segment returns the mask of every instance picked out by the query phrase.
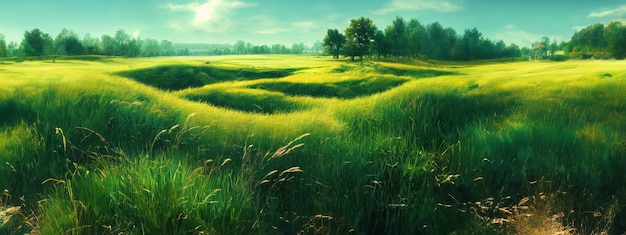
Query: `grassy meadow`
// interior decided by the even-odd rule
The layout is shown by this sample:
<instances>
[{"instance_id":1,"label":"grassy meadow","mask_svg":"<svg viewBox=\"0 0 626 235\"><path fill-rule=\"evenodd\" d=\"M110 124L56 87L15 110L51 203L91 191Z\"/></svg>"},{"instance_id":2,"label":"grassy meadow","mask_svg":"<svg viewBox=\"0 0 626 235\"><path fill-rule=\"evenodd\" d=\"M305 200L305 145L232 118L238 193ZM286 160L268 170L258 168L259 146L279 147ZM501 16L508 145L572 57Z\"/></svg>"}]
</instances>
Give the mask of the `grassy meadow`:
<instances>
[{"instance_id":1,"label":"grassy meadow","mask_svg":"<svg viewBox=\"0 0 626 235\"><path fill-rule=\"evenodd\" d=\"M0 234L427 234L621 234L626 232L626 72L623 61L512 62L454 63L431 61L379 61L351 62L328 57L274 56L248 56L133 58L102 57L18 62L0 61L0 201Z\"/></svg>"}]
</instances>

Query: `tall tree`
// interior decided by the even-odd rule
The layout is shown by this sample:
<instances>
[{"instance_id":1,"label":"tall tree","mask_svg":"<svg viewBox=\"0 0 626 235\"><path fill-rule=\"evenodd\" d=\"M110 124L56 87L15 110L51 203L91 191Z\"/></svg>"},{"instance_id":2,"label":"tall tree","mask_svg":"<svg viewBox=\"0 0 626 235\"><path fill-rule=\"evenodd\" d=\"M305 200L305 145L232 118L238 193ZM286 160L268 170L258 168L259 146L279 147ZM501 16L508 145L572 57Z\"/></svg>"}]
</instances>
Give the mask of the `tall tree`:
<instances>
[{"instance_id":1,"label":"tall tree","mask_svg":"<svg viewBox=\"0 0 626 235\"><path fill-rule=\"evenodd\" d=\"M250 53L250 52L246 50L246 44L244 41L240 40L239 40L235 43L234 48L234 53L237 54L246 54Z\"/></svg>"},{"instance_id":2,"label":"tall tree","mask_svg":"<svg viewBox=\"0 0 626 235\"><path fill-rule=\"evenodd\" d=\"M161 55L164 56L171 56L175 55L175 51L174 51L172 42L167 40L163 40L159 43L159 47L161 51Z\"/></svg>"},{"instance_id":3,"label":"tall tree","mask_svg":"<svg viewBox=\"0 0 626 235\"><path fill-rule=\"evenodd\" d=\"M417 58L419 54L423 51L423 46L426 41L426 31L423 25L416 19L411 19L407 25L407 48L408 52L413 58Z\"/></svg>"},{"instance_id":4,"label":"tall tree","mask_svg":"<svg viewBox=\"0 0 626 235\"><path fill-rule=\"evenodd\" d=\"M117 44L114 38L108 35L103 35L101 41L102 41L102 45L103 53L108 56L113 56L117 55L118 50L117 48Z\"/></svg>"},{"instance_id":5,"label":"tall tree","mask_svg":"<svg viewBox=\"0 0 626 235\"><path fill-rule=\"evenodd\" d=\"M8 55L8 51L6 42L3 34L0 34L0 57L7 57Z\"/></svg>"},{"instance_id":6,"label":"tall tree","mask_svg":"<svg viewBox=\"0 0 626 235\"><path fill-rule=\"evenodd\" d=\"M340 33L337 29L328 29L327 33L323 40L323 46L325 51L332 55L334 59L338 59L341 49L346 42L346 39L344 35Z\"/></svg>"},{"instance_id":7,"label":"tall tree","mask_svg":"<svg viewBox=\"0 0 626 235\"><path fill-rule=\"evenodd\" d=\"M24 54L27 56L40 56L44 55L44 50L46 35L47 35L40 30L36 28L31 31L27 31L24 33L24 37L22 41L22 46L24 50Z\"/></svg>"},{"instance_id":8,"label":"tall tree","mask_svg":"<svg viewBox=\"0 0 626 235\"><path fill-rule=\"evenodd\" d=\"M146 57L152 57L159 56L161 55L161 51L159 47L159 43L157 40L148 38L146 40L145 38L141 44L141 56Z\"/></svg>"},{"instance_id":9,"label":"tall tree","mask_svg":"<svg viewBox=\"0 0 626 235\"><path fill-rule=\"evenodd\" d=\"M370 48L370 46L374 39L377 29L373 22L370 18L362 17L358 19L352 19L349 27L345 29L346 43L346 51L353 61L355 56L359 56L362 61L364 55L367 55Z\"/></svg>"},{"instance_id":10,"label":"tall tree","mask_svg":"<svg viewBox=\"0 0 626 235\"><path fill-rule=\"evenodd\" d=\"M82 44L78 38L77 34L70 30L64 28L56 37L54 43L55 45L54 54L75 55L84 54L84 48Z\"/></svg>"},{"instance_id":11,"label":"tall tree","mask_svg":"<svg viewBox=\"0 0 626 235\"><path fill-rule=\"evenodd\" d=\"M18 43L14 42L10 42L7 46L7 48L8 56L12 57L19 56L24 56L24 50Z\"/></svg>"},{"instance_id":12,"label":"tall tree","mask_svg":"<svg viewBox=\"0 0 626 235\"><path fill-rule=\"evenodd\" d=\"M391 41L388 36L385 35L381 30L377 30L377 31L374 37L374 48L378 54L378 58L385 57L387 57L387 55L392 54L392 45Z\"/></svg>"},{"instance_id":13,"label":"tall tree","mask_svg":"<svg viewBox=\"0 0 626 235\"><path fill-rule=\"evenodd\" d=\"M587 26L574 34L571 39L572 52L576 54L587 54L592 55L598 52L600 52L606 49L606 41L604 35L604 24L598 23Z\"/></svg>"},{"instance_id":14,"label":"tall tree","mask_svg":"<svg viewBox=\"0 0 626 235\"><path fill-rule=\"evenodd\" d=\"M606 39L607 49L611 52L612 56L618 59L623 59L626 55L626 28L619 21L615 21L610 23L606 26L604 35Z\"/></svg>"},{"instance_id":15,"label":"tall tree","mask_svg":"<svg viewBox=\"0 0 626 235\"><path fill-rule=\"evenodd\" d=\"M480 41L483 40L481 31L480 33L477 28L474 28L470 29L466 29L461 39L461 44L465 47L461 48L462 52L460 52L462 55L462 59L469 60L477 59L479 54L479 49Z\"/></svg>"},{"instance_id":16,"label":"tall tree","mask_svg":"<svg viewBox=\"0 0 626 235\"><path fill-rule=\"evenodd\" d=\"M429 46L426 54L432 58L439 59L443 59L445 54L445 50L446 33L442 25L438 22L434 22L427 26Z\"/></svg>"},{"instance_id":17,"label":"tall tree","mask_svg":"<svg viewBox=\"0 0 626 235\"><path fill-rule=\"evenodd\" d=\"M101 54L103 53L102 48L100 44L100 39L96 37L93 37L88 33L83 37L82 44L84 48L85 54L96 55Z\"/></svg>"},{"instance_id":18,"label":"tall tree","mask_svg":"<svg viewBox=\"0 0 626 235\"><path fill-rule=\"evenodd\" d=\"M300 42L302 43L294 43L291 48L291 53L294 54L300 54L304 53L305 47L304 43Z\"/></svg>"},{"instance_id":19,"label":"tall tree","mask_svg":"<svg viewBox=\"0 0 626 235\"><path fill-rule=\"evenodd\" d=\"M392 25L388 26L385 30L385 34L391 44L391 53L397 58L401 57L406 55L407 49L408 39L406 22L403 18L398 16L393 22Z\"/></svg>"}]
</instances>

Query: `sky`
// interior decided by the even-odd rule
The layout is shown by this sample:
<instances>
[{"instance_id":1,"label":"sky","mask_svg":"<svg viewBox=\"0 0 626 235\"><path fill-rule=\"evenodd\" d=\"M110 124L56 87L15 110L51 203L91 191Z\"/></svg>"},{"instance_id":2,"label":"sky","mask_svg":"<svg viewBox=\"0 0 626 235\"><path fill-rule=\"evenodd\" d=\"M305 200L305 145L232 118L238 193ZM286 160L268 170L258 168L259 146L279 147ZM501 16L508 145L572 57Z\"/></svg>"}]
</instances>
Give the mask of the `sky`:
<instances>
[{"instance_id":1,"label":"sky","mask_svg":"<svg viewBox=\"0 0 626 235\"><path fill-rule=\"evenodd\" d=\"M105 34L112 35L120 28L133 36L142 38L165 39L177 43L234 43L239 39L256 45L281 43L288 46L302 42L308 45L323 39L328 28L344 30L352 19L370 17L379 29L385 29L398 15L406 20L415 18L425 25L436 22L456 30L461 36L465 29L476 27L485 37L494 40L503 40L506 44L514 43L522 47L527 46L545 36L561 41L568 41L577 30L594 23L606 24L615 20L626 22L626 0L475 0L101 0L0 0L0 34L4 35L6 41L20 42L25 31L37 28L54 37L64 28L70 29L82 37L87 33L97 37Z\"/></svg>"}]
</instances>

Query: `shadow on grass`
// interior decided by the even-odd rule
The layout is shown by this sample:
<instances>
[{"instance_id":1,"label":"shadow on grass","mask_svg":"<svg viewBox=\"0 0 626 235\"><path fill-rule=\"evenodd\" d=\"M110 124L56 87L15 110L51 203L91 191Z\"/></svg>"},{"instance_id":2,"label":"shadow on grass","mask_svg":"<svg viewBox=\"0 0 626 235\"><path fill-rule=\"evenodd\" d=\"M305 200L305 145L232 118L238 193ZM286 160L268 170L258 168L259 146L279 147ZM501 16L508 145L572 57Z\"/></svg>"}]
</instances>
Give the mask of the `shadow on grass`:
<instances>
[{"instance_id":1,"label":"shadow on grass","mask_svg":"<svg viewBox=\"0 0 626 235\"><path fill-rule=\"evenodd\" d=\"M188 94L182 97L184 98L193 101L210 103L215 106L248 112L271 114L293 112L303 108L298 103L287 100L285 96L281 94L270 93L258 94L254 94L242 92L231 92L220 90L214 90L201 94Z\"/></svg>"},{"instance_id":2,"label":"shadow on grass","mask_svg":"<svg viewBox=\"0 0 626 235\"><path fill-rule=\"evenodd\" d=\"M456 75L459 73L455 72L429 69L404 69L388 67L383 66L379 65L375 65L374 67L376 71L382 74L390 74L398 76L408 76L414 78L424 78L440 76L452 75Z\"/></svg>"},{"instance_id":3,"label":"shadow on grass","mask_svg":"<svg viewBox=\"0 0 626 235\"><path fill-rule=\"evenodd\" d=\"M279 78L288 76L300 69L294 68L272 69L242 68L235 69L233 68L222 68L210 66L174 65L164 65L155 67L131 70L114 73L117 75L130 78L139 82L165 90L180 90L195 87L200 87L205 85L227 81L251 80L265 78Z\"/></svg>"},{"instance_id":4,"label":"shadow on grass","mask_svg":"<svg viewBox=\"0 0 626 235\"><path fill-rule=\"evenodd\" d=\"M326 97L329 98L333 97L337 98L348 99L355 98L361 96L366 96L385 91L401 85L409 80L399 78L377 77L373 78L332 83L303 83L281 82L265 83L251 86L248 88L263 89L271 91L281 92L288 95L299 96Z\"/></svg>"}]
</instances>

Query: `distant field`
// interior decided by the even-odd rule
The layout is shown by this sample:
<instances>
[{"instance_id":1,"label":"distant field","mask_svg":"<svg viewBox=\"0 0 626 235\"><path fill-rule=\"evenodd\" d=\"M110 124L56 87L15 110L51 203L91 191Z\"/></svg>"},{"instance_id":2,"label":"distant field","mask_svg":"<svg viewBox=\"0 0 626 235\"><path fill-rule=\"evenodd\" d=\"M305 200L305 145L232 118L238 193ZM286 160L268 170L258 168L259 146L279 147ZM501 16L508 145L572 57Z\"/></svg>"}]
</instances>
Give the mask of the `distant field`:
<instances>
[{"instance_id":1,"label":"distant field","mask_svg":"<svg viewBox=\"0 0 626 235\"><path fill-rule=\"evenodd\" d=\"M495 234L551 234L560 232L621 234L626 232L626 81L625 61L596 61L477 63L468 64L431 61L376 61L354 62L307 56L222 56L214 57L125 58L90 57L86 60L0 62L0 198L0 234L24 233L53 234Z\"/></svg>"}]
</instances>

